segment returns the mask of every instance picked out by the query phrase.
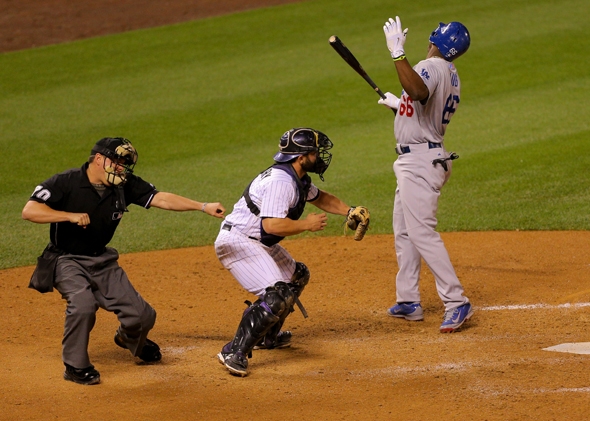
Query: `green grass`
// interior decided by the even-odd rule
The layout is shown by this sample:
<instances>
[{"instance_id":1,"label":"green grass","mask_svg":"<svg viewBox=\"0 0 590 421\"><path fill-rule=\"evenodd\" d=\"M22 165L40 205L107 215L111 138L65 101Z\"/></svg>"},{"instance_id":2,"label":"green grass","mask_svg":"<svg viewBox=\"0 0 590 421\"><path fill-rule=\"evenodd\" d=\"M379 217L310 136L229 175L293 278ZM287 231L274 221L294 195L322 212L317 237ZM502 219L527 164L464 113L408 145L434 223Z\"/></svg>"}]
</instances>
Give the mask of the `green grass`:
<instances>
[{"instance_id":1,"label":"green grass","mask_svg":"<svg viewBox=\"0 0 590 421\"><path fill-rule=\"evenodd\" d=\"M221 200L229 211L251 178L270 163L281 133L294 126L311 126L326 132L335 143L333 162L320 186L351 203L367 205L372 213L371 233L390 233L395 178L390 167L395 159L392 113L377 104L378 95L328 47L329 35L339 35L383 91L401 91L380 27L387 18L399 14L409 30L406 51L412 64L425 57L428 33L441 21L460 20L471 30L472 49L456 62L462 81L462 103L447 132L446 146L461 155L440 200L439 229L443 231L472 230L586 230L590 228L586 146L590 135L590 78L586 66L590 5L585 1L513 1L502 0L442 2L427 0L398 4L376 0L314 0L300 3L0 55L0 236L0 268L32 264L47 242L49 226L21 221L20 212L36 184L64 169L82 165L95 141L104 136L126 136L138 147L140 159L135 172L161 189L205 201ZM111 244L123 252L212 244L220 222L200 213L177 213L131 207ZM332 216L326 232L302 235L340 235L342 218Z\"/></svg>"}]
</instances>

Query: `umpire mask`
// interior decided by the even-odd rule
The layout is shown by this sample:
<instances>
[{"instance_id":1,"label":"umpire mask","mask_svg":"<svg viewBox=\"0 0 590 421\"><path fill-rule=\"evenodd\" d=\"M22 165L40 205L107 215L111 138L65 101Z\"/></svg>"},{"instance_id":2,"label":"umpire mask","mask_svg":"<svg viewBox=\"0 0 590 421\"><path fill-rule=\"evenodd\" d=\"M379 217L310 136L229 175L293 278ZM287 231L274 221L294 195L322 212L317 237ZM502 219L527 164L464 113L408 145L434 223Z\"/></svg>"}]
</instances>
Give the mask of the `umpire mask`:
<instances>
[{"instance_id":1,"label":"umpire mask","mask_svg":"<svg viewBox=\"0 0 590 421\"><path fill-rule=\"evenodd\" d=\"M98 141L91 151L91 155L99 153L110 160L109 165L107 165L107 160L104 161L103 167L107 177L107 182L111 185L116 186L124 184L127 180L127 176L132 173L138 158L137 152L129 140L121 137L105 138Z\"/></svg>"},{"instance_id":2,"label":"umpire mask","mask_svg":"<svg viewBox=\"0 0 590 421\"><path fill-rule=\"evenodd\" d=\"M305 170L318 174L321 180L324 181L323 174L328 169L333 155L328 150L332 148L333 144L329 138L323 133L317 130L310 128L293 128L283 134L280 140L279 147L279 152L275 153L274 160L277 162L283 163L291 161L299 156L307 154L316 151L318 152L317 158L313 167Z\"/></svg>"}]
</instances>

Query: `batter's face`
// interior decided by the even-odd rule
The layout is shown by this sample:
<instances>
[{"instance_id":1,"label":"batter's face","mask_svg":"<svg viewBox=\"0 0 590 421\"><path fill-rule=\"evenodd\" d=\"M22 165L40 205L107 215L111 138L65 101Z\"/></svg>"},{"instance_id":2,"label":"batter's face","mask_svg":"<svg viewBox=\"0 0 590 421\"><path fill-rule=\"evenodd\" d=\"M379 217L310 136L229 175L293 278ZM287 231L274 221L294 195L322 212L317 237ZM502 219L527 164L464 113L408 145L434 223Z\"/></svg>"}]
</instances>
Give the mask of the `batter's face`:
<instances>
[{"instance_id":1,"label":"batter's face","mask_svg":"<svg viewBox=\"0 0 590 421\"><path fill-rule=\"evenodd\" d=\"M437 46L431 42L429 42L427 52L427 58L434 57L432 56L437 56L443 58Z\"/></svg>"}]
</instances>

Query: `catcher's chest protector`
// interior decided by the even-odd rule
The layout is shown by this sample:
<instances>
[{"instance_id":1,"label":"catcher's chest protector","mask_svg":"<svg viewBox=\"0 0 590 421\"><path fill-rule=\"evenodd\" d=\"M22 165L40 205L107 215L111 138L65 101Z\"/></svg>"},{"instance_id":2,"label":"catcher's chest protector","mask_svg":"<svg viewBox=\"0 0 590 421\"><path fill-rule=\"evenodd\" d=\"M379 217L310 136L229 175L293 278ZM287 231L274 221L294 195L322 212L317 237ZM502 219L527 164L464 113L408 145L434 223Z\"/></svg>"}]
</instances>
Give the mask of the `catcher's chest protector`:
<instances>
[{"instance_id":1,"label":"catcher's chest protector","mask_svg":"<svg viewBox=\"0 0 590 421\"><path fill-rule=\"evenodd\" d=\"M290 163L284 164L275 164L264 171L261 174L269 173L274 170L281 170L286 172L292 177L296 184L298 189L299 199L295 206L289 209L288 212L287 217L294 220L298 220L301 216L303 214L311 184L311 177L306 174L301 180ZM273 235L265 232L262 226L262 219L261 221L261 242L267 246L271 246L281 241L284 237ZM260 211L256 205L252 201L249 194L249 191L252 181L244 191L243 195L250 210L253 213L258 216Z\"/></svg>"}]
</instances>

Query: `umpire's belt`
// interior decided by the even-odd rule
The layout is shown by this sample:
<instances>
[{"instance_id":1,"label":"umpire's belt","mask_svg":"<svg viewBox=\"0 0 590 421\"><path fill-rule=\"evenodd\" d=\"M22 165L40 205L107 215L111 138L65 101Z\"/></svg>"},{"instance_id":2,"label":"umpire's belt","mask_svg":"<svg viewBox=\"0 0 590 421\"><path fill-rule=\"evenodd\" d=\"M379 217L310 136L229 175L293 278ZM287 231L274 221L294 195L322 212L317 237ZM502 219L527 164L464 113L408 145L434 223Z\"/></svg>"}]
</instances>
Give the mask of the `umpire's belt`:
<instances>
[{"instance_id":1,"label":"umpire's belt","mask_svg":"<svg viewBox=\"0 0 590 421\"><path fill-rule=\"evenodd\" d=\"M424 145L424 143L420 144L404 145L398 143L397 145L396 143L396 152L399 156L400 155L412 152L411 148L415 148L420 146L418 145ZM434 143L429 141L428 143L427 141L428 147L428 149L438 148L442 148L442 144L440 143Z\"/></svg>"},{"instance_id":2,"label":"umpire's belt","mask_svg":"<svg viewBox=\"0 0 590 421\"><path fill-rule=\"evenodd\" d=\"M222 230L231 231L233 227L232 225L228 223L224 223L222 226ZM260 241L260 240L254 237L248 236L248 238L256 241Z\"/></svg>"}]
</instances>

